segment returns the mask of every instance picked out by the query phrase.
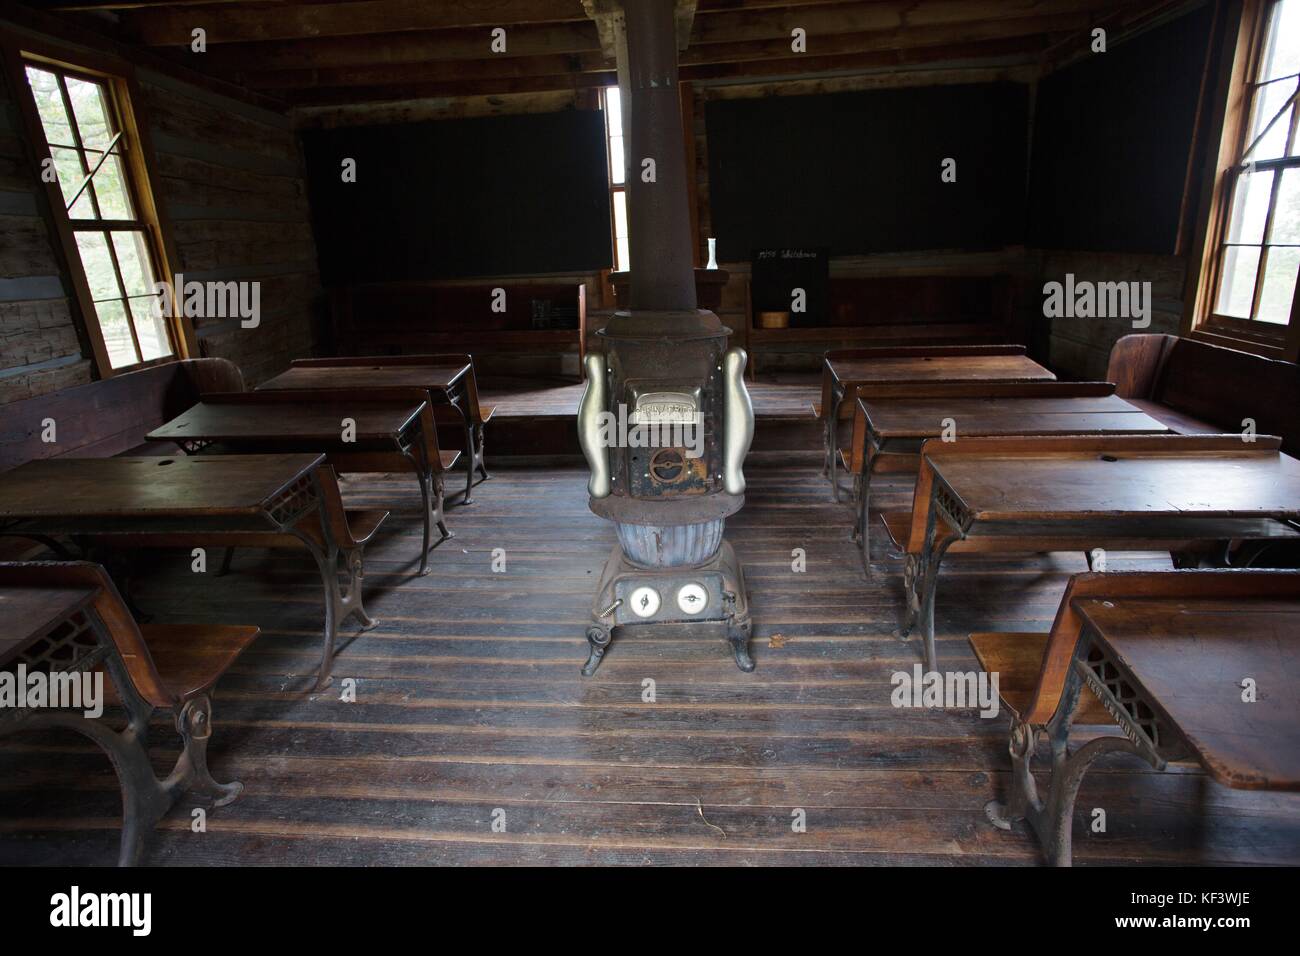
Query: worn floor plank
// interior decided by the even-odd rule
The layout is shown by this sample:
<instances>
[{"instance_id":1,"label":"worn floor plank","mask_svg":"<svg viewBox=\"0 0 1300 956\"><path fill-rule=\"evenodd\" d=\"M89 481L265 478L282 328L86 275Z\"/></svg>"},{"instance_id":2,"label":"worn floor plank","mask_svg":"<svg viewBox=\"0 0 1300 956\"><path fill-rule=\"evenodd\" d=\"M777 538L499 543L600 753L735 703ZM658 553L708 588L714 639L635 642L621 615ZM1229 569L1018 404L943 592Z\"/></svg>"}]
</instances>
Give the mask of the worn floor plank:
<instances>
[{"instance_id":1,"label":"worn floor plank","mask_svg":"<svg viewBox=\"0 0 1300 956\"><path fill-rule=\"evenodd\" d=\"M849 506L832 504L814 454L752 456L747 508L728 524L728 534L745 563L755 621L754 674L738 672L719 633L687 629L618 636L596 678L580 678L588 603L614 534L586 508L585 475L579 468L504 469L475 492L475 504L447 512L455 537L434 552L430 577L411 577L419 542L418 501L409 482L359 475L344 482L349 504L395 511L367 554L366 604L382 624L361 635L348 625L330 693L308 693L319 644L320 584L306 555L241 550L228 577L191 574L189 553L155 553L142 562L134 596L157 620L258 623L265 632L217 688L212 763L219 777L243 779L248 790L235 804L209 813L207 833L192 832L189 800L176 807L149 842L145 862L156 864L820 864L1033 865L1038 851L1023 829L1004 834L986 823L981 806L1007 787L1006 718L981 719L974 710L924 711L892 708L890 675L919 661L919 645L893 637L902 612L901 567L876 534L872 578L866 579L848 535ZM1142 762L1121 754L1099 762L1080 792L1075 854L1079 863L1300 863L1300 800L1290 796L1233 792L1186 766L1158 775ZM74 734L27 734L0 741L0 863L107 864L115 858L120 801L106 760ZM1080 555L946 561L936 621L940 658L953 669L975 669L965 636L974 631L1046 629L1070 573L1085 568ZM158 719L152 734L160 773L174 757L167 720ZM905 484L883 479L876 490L881 508L907 505ZM1159 555L1111 555L1111 566L1163 566ZM1094 835L1085 827L1094 806L1107 810L1108 832ZM356 681L357 703L338 700L344 678ZM506 571L492 571L494 550L504 548ZM771 393L772 402L802 403L804 396ZM803 549L807 571L793 570L794 549ZM655 703L642 700L645 680L654 680ZM799 812L807 817L806 832L791 827Z\"/></svg>"}]
</instances>

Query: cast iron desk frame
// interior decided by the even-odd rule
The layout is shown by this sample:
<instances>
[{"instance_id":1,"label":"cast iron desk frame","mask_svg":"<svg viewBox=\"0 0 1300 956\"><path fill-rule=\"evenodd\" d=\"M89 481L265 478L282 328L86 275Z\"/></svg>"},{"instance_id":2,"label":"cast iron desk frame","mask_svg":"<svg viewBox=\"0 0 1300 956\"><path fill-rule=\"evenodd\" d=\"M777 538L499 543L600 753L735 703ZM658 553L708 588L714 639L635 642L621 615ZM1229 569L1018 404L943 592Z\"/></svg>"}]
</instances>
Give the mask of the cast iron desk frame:
<instances>
[{"instance_id":1,"label":"cast iron desk frame","mask_svg":"<svg viewBox=\"0 0 1300 956\"><path fill-rule=\"evenodd\" d=\"M149 721L156 708L139 694L105 622L93 607L103 589L81 588L81 598L70 601L59 616L11 646L0 657L0 671L21 664L53 674L81 674L102 667L108 673L128 720L122 731L114 730L104 715L93 719L76 710L31 708L0 710L0 737L31 730L67 729L87 737L105 753L117 773L122 796L123 818L117 866L136 866L141 858L145 836L188 790L210 798L215 808L230 804L243 792L243 783L220 784L211 776L205 754L212 727L210 698L205 694L188 701L174 712L175 728L182 739L183 749L167 778L157 779L147 749Z\"/></svg>"}]
</instances>

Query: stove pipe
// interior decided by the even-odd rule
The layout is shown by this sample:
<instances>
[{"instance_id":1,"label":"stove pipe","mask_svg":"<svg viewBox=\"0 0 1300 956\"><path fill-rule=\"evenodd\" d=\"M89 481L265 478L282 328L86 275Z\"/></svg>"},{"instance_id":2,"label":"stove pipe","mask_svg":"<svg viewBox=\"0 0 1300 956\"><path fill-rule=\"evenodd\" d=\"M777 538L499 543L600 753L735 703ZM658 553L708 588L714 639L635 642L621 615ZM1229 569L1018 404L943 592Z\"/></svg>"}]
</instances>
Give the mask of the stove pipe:
<instances>
[{"instance_id":1,"label":"stove pipe","mask_svg":"<svg viewBox=\"0 0 1300 956\"><path fill-rule=\"evenodd\" d=\"M676 26L673 0L623 0L626 47L624 106L629 159L627 181L631 265L629 309L616 311L601 333L605 350L586 357L587 388L579 410L579 436L592 473L588 484L591 511L615 522L620 544L607 562L593 606L588 638L592 651L583 673L590 675L600 663L614 626L706 621L725 624L739 666L753 670L748 654L749 616L742 570L723 534L725 518L744 505L743 461L753 435L753 412L744 382L745 352L725 345L730 332L711 311L697 309L676 58Z\"/></svg>"}]
</instances>

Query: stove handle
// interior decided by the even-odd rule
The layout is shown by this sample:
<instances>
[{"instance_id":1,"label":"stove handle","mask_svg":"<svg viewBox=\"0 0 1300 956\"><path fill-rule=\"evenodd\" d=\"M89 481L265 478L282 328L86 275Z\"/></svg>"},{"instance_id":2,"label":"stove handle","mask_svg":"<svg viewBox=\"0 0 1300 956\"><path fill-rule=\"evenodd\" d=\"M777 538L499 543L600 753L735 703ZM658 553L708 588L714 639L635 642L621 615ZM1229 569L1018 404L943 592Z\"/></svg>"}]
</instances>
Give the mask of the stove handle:
<instances>
[{"instance_id":1,"label":"stove handle","mask_svg":"<svg viewBox=\"0 0 1300 956\"><path fill-rule=\"evenodd\" d=\"M744 380L744 373L747 362L747 354L743 348L733 347L725 353L723 361L724 383L724 427L723 450L724 489L728 494L739 495L744 493L746 486L743 470L744 461L751 444L754 432L754 417L752 405Z\"/></svg>"},{"instance_id":2,"label":"stove handle","mask_svg":"<svg viewBox=\"0 0 1300 956\"><path fill-rule=\"evenodd\" d=\"M578 411L578 427L580 444L591 471L588 487L590 497L596 499L607 497L611 491L609 454L601 439L600 416L608 410L608 382L605 356L600 353L589 353L585 359L587 383Z\"/></svg>"}]
</instances>

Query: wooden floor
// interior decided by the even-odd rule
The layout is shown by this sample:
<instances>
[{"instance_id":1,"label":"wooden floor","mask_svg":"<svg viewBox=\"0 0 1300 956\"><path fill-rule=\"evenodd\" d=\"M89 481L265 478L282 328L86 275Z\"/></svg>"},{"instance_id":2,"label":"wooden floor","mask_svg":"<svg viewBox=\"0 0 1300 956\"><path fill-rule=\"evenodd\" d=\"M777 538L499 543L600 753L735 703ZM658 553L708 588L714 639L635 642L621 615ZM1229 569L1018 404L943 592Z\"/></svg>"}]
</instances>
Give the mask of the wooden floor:
<instances>
[{"instance_id":1,"label":"wooden floor","mask_svg":"<svg viewBox=\"0 0 1300 956\"><path fill-rule=\"evenodd\" d=\"M137 586L137 601L160 620L259 623L264 634L217 688L212 764L219 779L239 778L248 789L235 804L208 813L206 833L192 833L190 803L176 806L147 844L151 864L1035 864L1037 848L1025 831L1001 832L987 823L981 807L1007 789L1006 717L984 720L971 711L898 710L890 706L890 674L918 662L918 645L892 637L901 612L899 565L877 543L875 579L867 583L848 539L848 505L831 505L815 454L751 456L749 505L727 527L748 572L755 627L755 673L738 672L720 635L705 634L619 635L595 678L580 678L587 610L600 566L614 541L612 526L588 513L582 469L505 470L475 491L475 503L447 514L456 537L435 551L433 576L410 578L418 543L417 500L412 483L365 476L347 482L351 504L384 504L401 512L367 554L367 605L382 623L342 649L331 694L305 693L319 650L320 587L309 558L286 552L240 551L227 578L191 574L188 554L163 553ZM1189 769L1157 774L1139 761L1117 754L1098 763L1084 784L1075 817L1078 863L1300 863L1300 800L1230 791ZM119 800L108 762L78 736L49 733L0 741L0 863L108 864L116 857ZM976 668L964 638L972 630L1046 629L1068 573L1082 568L1082 558L1059 555L1013 561L953 557L944 572L937 618L941 659L954 669ZM168 721L158 720L153 736L160 770L175 758ZM1107 833L1085 832L1095 806L1106 810ZM357 703L338 700L344 678L357 679ZM807 572L791 571L791 550L806 549ZM896 507L905 497L896 484L879 501ZM505 549L506 572L492 573L493 550ZM645 680L654 680L657 703L642 702ZM802 809L807 832L791 828Z\"/></svg>"}]
</instances>

